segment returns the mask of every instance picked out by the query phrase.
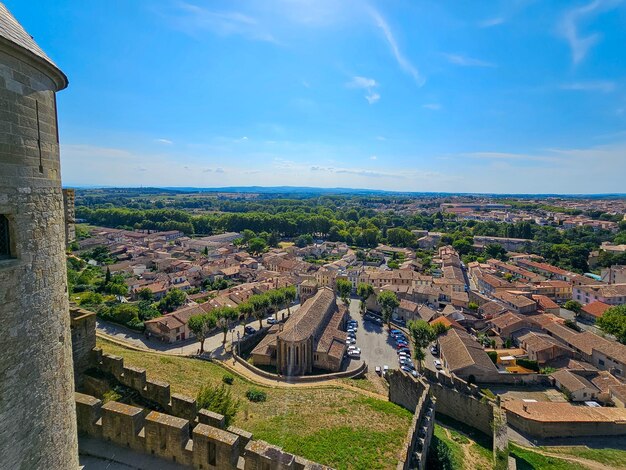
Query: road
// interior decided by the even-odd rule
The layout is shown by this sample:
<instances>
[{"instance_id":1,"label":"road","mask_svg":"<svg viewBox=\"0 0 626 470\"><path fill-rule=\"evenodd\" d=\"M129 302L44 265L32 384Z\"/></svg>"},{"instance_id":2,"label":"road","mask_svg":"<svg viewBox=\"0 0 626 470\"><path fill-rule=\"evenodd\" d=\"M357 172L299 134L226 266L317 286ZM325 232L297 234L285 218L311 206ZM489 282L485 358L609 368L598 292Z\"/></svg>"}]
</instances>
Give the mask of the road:
<instances>
[{"instance_id":1,"label":"road","mask_svg":"<svg viewBox=\"0 0 626 470\"><path fill-rule=\"evenodd\" d=\"M97 331L104 333L119 340L136 346L177 355L196 355L200 347L199 341L192 339L170 344L161 342L153 339L147 339L144 334L136 332L122 326L97 319ZM228 331L226 338L226 350L222 344L223 334L221 331L217 331L205 340L204 348L207 353L214 357L218 357L223 356L230 347L232 339L237 340L237 334L244 335L244 325L238 324L232 329ZM247 325L250 325L257 329L259 328L259 320L253 319L248 321ZM287 309L280 311L275 316L280 319L283 313L287 316ZM298 309L300 305L296 305L290 308L292 313ZM262 326L269 326L264 318Z\"/></svg>"}]
</instances>

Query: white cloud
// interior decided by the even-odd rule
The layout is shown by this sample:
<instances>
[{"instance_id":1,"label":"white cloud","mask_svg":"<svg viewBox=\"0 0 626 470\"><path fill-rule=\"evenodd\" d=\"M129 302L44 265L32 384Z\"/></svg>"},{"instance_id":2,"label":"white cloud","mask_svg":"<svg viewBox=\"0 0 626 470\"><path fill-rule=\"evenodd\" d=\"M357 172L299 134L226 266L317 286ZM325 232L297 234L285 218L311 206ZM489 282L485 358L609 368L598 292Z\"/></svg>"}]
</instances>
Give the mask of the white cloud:
<instances>
[{"instance_id":1,"label":"white cloud","mask_svg":"<svg viewBox=\"0 0 626 470\"><path fill-rule=\"evenodd\" d=\"M502 17L496 17L484 20L479 23L479 27L484 28L488 28L500 25L504 23L505 21L506 20Z\"/></svg>"},{"instance_id":2,"label":"white cloud","mask_svg":"<svg viewBox=\"0 0 626 470\"><path fill-rule=\"evenodd\" d=\"M360 76L356 76L345 85L351 88L363 89L367 91L365 98L369 104L375 104L380 98L380 94L373 90L379 86L378 82L374 79Z\"/></svg>"},{"instance_id":3,"label":"white cloud","mask_svg":"<svg viewBox=\"0 0 626 470\"><path fill-rule=\"evenodd\" d=\"M168 21L176 28L191 34L206 31L222 36L228 36L237 35L245 37L252 40L279 43L272 34L254 17L234 11L218 11L212 10L187 2L178 2L176 13L167 15Z\"/></svg>"},{"instance_id":4,"label":"white cloud","mask_svg":"<svg viewBox=\"0 0 626 470\"><path fill-rule=\"evenodd\" d=\"M496 67L496 65L492 63L481 60L458 54L447 54L443 54L447 61L455 65L467 67Z\"/></svg>"},{"instance_id":5,"label":"white cloud","mask_svg":"<svg viewBox=\"0 0 626 470\"><path fill-rule=\"evenodd\" d=\"M382 136L376 136L376 140L382 141L386 141L387 140L386 137Z\"/></svg>"},{"instance_id":6,"label":"white cloud","mask_svg":"<svg viewBox=\"0 0 626 470\"><path fill-rule=\"evenodd\" d=\"M400 67L414 79L418 86L424 85L425 81L417 69L403 54L400 50L396 40L389 26L380 13L373 8L370 8L370 14L374 20L377 26L383 33L393 55Z\"/></svg>"},{"instance_id":7,"label":"white cloud","mask_svg":"<svg viewBox=\"0 0 626 470\"><path fill-rule=\"evenodd\" d=\"M372 155L371 157L370 155L370 160L377 160L377 156L376 155Z\"/></svg>"},{"instance_id":8,"label":"white cloud","mask_svg":"<svg viewBox=\"0 0 626 470\"><path fill-rule=\"evenodd\" d=\"M600 80L598 81L576 82L564 84L560 87L565 90L580 91L597 91L607 93L614 91L616 87L615 82L609 81Z\"/></svg>"},{"instance_id":9,"label":"white cloud","mask_svg":"<svg viewBox=\"0 0 626 470\"><path fill-rule=\"evenodd\" d=\"M581 62L586 56L591 48L600 41L601 35L598 33L594 33L583 35L579 30L581 22L603 11L610 10L620 3L620 0L595 0L583 6L571 9L565 13L558 26L559 33L565 38L568 43L571 50L573 64L575 65Z\"/></svg>"},{"instance_id":10,"label":"white cloud","mask_svg":"<svg viewBox=\"0 0 626 470\"><path fill-rule=\"evenodd\" d=\"M442 108L441 104L437 103L430 103L422 105L423 108L431 110L438 110L442 109Z\"/></svg>"},{"instance_id":11,"label":"white cloud","mask_svg":"<svg viewBox=\"0 0 626 470\"><path fill-rule=\"evenodd\" d=\"M167 139L161 138L155 140L157 141L155 142L167 145L172 145L173 143L173 141Z\"/></svg>"}]
</instances>

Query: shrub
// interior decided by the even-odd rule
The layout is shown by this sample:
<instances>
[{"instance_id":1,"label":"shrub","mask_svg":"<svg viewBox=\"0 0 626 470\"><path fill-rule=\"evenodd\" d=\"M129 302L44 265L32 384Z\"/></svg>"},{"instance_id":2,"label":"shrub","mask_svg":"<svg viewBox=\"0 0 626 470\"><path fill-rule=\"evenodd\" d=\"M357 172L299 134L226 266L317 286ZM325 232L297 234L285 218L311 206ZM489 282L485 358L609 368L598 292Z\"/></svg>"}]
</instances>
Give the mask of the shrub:
<instances>
[{"instance_id":1,"label":"shrub","mask_svg":"<svg viewBox=\"0 0 626 470\"><path fill-rule=\"evenodd\" d=\"M197 403L199 408L203 408L221 414L225 417L226 426L228 426L236 414L240 405L240 401L233 398L230 389L223 385L219 387L213 387L206 385L201 388L197 396Z\"/></svg>"},{"instance_id":2,"label":"shrub","mask_svg":"<svg viewBox=\"0 0 626 470\"><path fill-rule=\"evenodd\" d=\"M537 361L527 360L529 359L517 359L516 363L517 363L518 366L535 371L535 372L539 372L539 367Z\"/></svg>"},{"instance_id":3,"label":"shrub","mask_svg":"<svg viewBox=\"0 0 626 470\"><path fill-rule=\"evenodd\" d=\"M581 332L581 328L579 327L575 321L568 319L566 321L565 319L564 325L571 329L572 329L578 332Z\"/></svg>"},{"instance_id":4,"label":"shrub","mask_svg":"<svg viewBox=\"0 0 626 470\"><path fill-rule=\"evenodd\" d=\"M255 388L251 388L246 392L246 396L250 401L255 402L265 402L267 398L267 394L265 392Z\"/></svg>"},{"instance_id":5,"label":"shrub","mask_svg":"<svg viewBox=\"0 0 626 470\"><path fill-rule=\"evenodd\" d=\"M223 383L230 385L232 385L234 381L234 377L233 376L229 374L225 374L222 378Z\"/></svg>"},{"instance_id":6,"label":"shrub","mask_svg":"<svg viewBox=\"0 0 626 470\"><path fill-rule=\"evenodd\" d=\"M498 356L496 351L488 351L487 353L490 358L495 365L497 362L497 358Z\"/></svg>"}]
</instances>

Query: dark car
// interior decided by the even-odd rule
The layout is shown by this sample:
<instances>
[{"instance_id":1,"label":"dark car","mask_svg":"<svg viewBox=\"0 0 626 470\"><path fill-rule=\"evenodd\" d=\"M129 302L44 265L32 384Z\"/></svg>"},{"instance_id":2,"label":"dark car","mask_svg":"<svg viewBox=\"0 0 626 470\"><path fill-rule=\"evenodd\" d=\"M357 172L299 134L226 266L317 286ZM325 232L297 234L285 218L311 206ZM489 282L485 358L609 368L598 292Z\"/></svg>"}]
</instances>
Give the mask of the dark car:
<instances>
[{"instance_id":1,"label":"dark car","mask_svg":"<svg viewBox=\"0 0 626 470\"><path fill-rule=\"evenodd\" d=\"M407 347L397 348L397 353L400 354L401 352L405 352L410 354L410 349Z\"/></svg>"},{"instance_id":2,"label":"dark car","mask_svg":"<svg viewBox=\"0 0 626 470\"><path fill-rule=\"evenodd\" d=\"M246 326L244 329L245 334L250 335L255 334L257 330L251 326Z\"/></svg>"}]
</instances>

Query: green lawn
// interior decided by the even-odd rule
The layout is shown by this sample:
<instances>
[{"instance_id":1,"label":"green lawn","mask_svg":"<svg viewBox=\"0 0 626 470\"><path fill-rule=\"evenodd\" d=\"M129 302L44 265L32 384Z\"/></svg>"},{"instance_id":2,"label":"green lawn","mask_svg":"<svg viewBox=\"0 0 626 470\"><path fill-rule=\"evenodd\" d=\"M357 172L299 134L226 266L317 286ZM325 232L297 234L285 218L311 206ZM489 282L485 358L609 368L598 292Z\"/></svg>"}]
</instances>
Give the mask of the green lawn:
<instances>
[{"instance_id":1,"label":"green lawn","mask_svg":"<svg viewBox=\"0 0 626 470\"><path fill-rule=\"evenodd\" d=\"M510 444L510 455L515 458L518 470L585 470L588 468L576 463L556 458L545 456L524 448L519 447L514 444Z\"/></svg>"},{"instance_id":2,"label":"green lawn","mask_svg":"<svg viewBox=\"0 0 626 470\"><path fill-rule=\"evenodd\" d=\"M570 455L581 458L598 462L614 468L626 468L626 450L603 448L596 449L583 446L568 446L566 447L541 447L541 449L551 453L557 453L566 455Z\"/></svg>"},{"instance_id":3,"label":"green lawn","mask_svg":"<svg viewBox=\"0 0 626 470\"><path fill-rule=\"evenodd\" d=\"M267 393L267 401L260 403L252 403L245 398L245 393L253 384L237 375L231 388L233 395L241 400L242 407L233 421L234 425L253 433L254 437L281 446L287 451L339 469L376 469L395 468L402 451L403 442L411 422L412 414L397 405L338 387L312 388L272 388L253 385ZM166 356L128 349L98 337L98 345L106 352L124 357L125 364L146 368L148 377L169 382L173 393L182 393L195 397L199 388L207 383L216 386L221 385L223 375L229 372L217 364L205 361L173 356Z\"/></svg>"}]
</instances>

